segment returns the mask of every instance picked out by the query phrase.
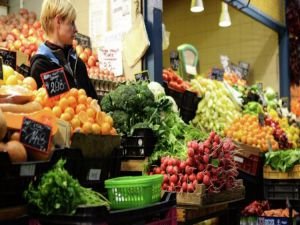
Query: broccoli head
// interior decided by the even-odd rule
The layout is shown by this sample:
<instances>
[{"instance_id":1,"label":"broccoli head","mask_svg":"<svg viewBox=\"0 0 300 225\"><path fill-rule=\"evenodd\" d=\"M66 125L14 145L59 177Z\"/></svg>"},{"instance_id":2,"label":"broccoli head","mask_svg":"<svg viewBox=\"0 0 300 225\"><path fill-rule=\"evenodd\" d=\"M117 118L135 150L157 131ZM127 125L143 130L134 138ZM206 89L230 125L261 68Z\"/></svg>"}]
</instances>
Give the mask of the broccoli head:
<instances>
[{"instance_id":1,"label":"broccoli head","mask_svg":"<svg viewBox=\"0 0 300 225\"><path fill-rule=\"evenodd\" d=\"M114 110L112 103L111 97L110 94L105 94L100 103L101 107L101 109L105 112L109 112Z\"/></svg>"},{"instance_id":2,"label":"broccoli head","mask_svg":"<svg viewBox=\"0 0 300 225\"><path fill-rule=\"evenodd\" d=\"M124 111L120 110L117 110L113 111L112 115L111 115L113 119L115 128L116 128L119 133L124 134L128 134L130 132L129 123L130 118L128 114Z\"/></svg>"}]
</instances>

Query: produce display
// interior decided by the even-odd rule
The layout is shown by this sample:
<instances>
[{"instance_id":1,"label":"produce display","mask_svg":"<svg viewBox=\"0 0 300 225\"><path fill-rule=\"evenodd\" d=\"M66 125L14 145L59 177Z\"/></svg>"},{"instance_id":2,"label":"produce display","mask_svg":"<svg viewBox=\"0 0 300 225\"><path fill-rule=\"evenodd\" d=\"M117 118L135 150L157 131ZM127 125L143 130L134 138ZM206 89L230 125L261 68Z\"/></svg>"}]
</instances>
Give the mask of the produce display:
<instances>
[{"instance_id":1,"label":"produce display","mask_svg":"<svg viewBox=\"0 0 300 225\"><path fill-rule=\"evenodd\" d=\"M169 88L179 92L184 92L184 91L189 89L190 85L190 83L186 81L183 80L175 71L170 68L168 69L164 69L163 72L163 78L164 82L166 82Z\"/></svg>"},{"instance_id":2,"label":"produce display","mask_svg":"<svg viewBox=\"0 0 300 225\"><path fill-rule=\"evenodd\" d=\"M266 159L265 160L265 165L268 165L275 170L283 172L286 172L293 168L296 165L300 163L300 153L299 149L290 149L292 150L278 151L274 152L276 151L267 152L265 155Z\"/></svg>"},{"instance_id":3,"label":"produce display","mask_svg":"<svg viewBox=\"0 0 300 225\"><path fill-rule=\"evenodd\" d=\"M237 102L233 100L233 95L228 90L222 82L216 80L212 80L204 78L199 76L199 77L191 81L191 90L195 91L198 95L203 97L201 101L199 102L195 117L192 122L195 126L207 132L213 130L218 133L223 134L224 129L230 125L233 121L241 116L241 109Z\"/></svg>"},{"instance_id":4,"label":"produce display","mask_svg":"<svg viewBox=\"0 0 300 225\"><path fill-rule=\"evenodd\" d=\"M194 192L197 184L204 184L208 193L217 193L221 191L233 188L235 184L235 178L238 174L233 157L234 156L236 147L230 139L221 139L221 137L214 132L211 132L208 138L202 142L192 141L188 142L185 160L167 156L161 158L160 165L153 168L152 173L157 174L164 174L164 178L162 186L163 190L183 192Z\"/></svg>"},{"instance_id":5,"label":"produce display","mask_svg":"<svg viewBox=\"0 0 300 225\"><path fill-rule=\"evenodd\" d=\"M83 207L100 206L105 206L108 210L110 207L108 200L101 194L90 189L81 186L79 182L71 176L68 172L64 167L65 161L63 160L59 160L54 167L42 176L40 182L37 184L31 183L28 188L24 193L25 198L29 205L37 212L41 214L47 215L56 214L75 214L76 210L79 206Z\"/></svg>"}]
</instances>

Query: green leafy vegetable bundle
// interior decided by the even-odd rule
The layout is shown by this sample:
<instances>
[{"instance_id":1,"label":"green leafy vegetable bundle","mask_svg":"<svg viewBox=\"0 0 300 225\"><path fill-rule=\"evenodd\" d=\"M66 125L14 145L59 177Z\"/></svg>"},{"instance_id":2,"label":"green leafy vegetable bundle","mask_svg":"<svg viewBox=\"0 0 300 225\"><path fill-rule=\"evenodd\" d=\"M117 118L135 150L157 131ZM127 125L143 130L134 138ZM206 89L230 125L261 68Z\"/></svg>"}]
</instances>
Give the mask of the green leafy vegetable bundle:
<instances>
[{"instance_id":1,"label":"green leafy vegetable bundle","mask_svg":"<svg viewBox=\"0 0 300 225\"><path fill-rule=\"evenodd\" d=\"M78 181L73 178L64 168L65 160L59 160L53 169L52 169L43 175L37 187L31 183L28 188L24 193L25 198L29 204L35 208L39 213L47 215L54 214L74 214L78 206L106 206L109 210L109 202L104 196L99 193L87 188L81 186Z\"/></svg>"},{"instance_id":2,"label":"green leafy vegetable bundle","mask_svg":"<svg viewBox=\"0 0 300 225\"><path fill-rule=\"evenodd\" d=\"M265 155L266 159L265 161L265 165L269 165L274 169L282 172L286 172L291 169L297 164L300 164L300 149L292 149L294 150L275 151L267 152Z\"/></svg>"}]
</instances>

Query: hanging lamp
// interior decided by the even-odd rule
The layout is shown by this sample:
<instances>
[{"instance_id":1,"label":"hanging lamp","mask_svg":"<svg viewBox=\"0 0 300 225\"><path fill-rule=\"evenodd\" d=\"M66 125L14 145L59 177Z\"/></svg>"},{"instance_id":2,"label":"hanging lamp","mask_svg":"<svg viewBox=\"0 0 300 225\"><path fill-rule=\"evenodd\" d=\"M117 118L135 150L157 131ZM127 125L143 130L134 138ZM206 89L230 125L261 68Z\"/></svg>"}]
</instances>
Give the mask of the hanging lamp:
<instances>
[{"instance_id":1,"label":"hanging lamp","mask_svg":"<svg viewBox=\"0 0 300 225\"><path fill-rule=\"evenodd\" d=\"M191 9L190 7L191 12L195 13L202 12L204 10L203 1L201 0L191 0Z\"/></svg>"},{"instance_id":2,"label":"hanging lamp","mask_svg":"<svg viewBox=\"0 0 300 225\"><path fill-rule=\"evenodd\" d=\"M222 5L222 9L221 14L219 20L219 26L222 27L227 27L231 25L231 21L228 9L228 4L223 2L221 3Z\"/></svg>"}]
</instances>

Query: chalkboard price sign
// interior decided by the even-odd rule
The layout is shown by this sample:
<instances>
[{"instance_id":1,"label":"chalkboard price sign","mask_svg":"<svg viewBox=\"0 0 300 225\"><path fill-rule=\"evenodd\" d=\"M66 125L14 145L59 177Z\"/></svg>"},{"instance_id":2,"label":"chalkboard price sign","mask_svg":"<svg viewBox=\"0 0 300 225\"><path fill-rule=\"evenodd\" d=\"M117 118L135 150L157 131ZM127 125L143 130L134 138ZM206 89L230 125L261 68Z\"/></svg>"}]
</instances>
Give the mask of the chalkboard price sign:
<instances>
[{"instance_id":1,"label":"chalkboard price sign","mask_svg":"<svg viewBox=\"0 0 300 225\"><path fill-rule=\"evenodd\" d=\"M26 146L33 149L46 153L48 149L50 141L51 133L51 127L42 123L38 122L27 117L24 117L20 133L20 141Z\"/></svg>"},{"instance_id":2,"label":"chalkboard price sign","mask_svg":"<svg viewBox=\"0 0 300 225\"><path fill-rule=\"evenodd\" d=\"M146 70L139 73L136 73L135 76L136 81L141 81L139 80L144 81L149 81L149 77L148 70Z\"/></svg>"},{"instance_id":3,"label":"chalkboard price sign","mask_svg":"<svg viewBox=\"0 0 300 225\"><path fill-rule=\"evenodd\" d=\"M42 81L46 89L47 93L49 97L53 97L64 93L68 91L69 91L70 88L64 72L64 70L63 68L59 68L45 73L42 73L41 76Z\"/></svg>"},{"instance_id":4,"label":"chalkboard price sign","mask_svg":"<svg viewBox=\"0 0 300 225\"><path fill-rule=\"evenodd\" d=\"M3 59L0 55L0 79L4 80L3 79L3 66L2 68L3 63Z\"/></svg>"},{"instance_id":5,"label":"chalkboard price sign","mask_svg":"<svg viewBox=\"0 0 300 225\"><path fill-rule=\"evenodd\" d=\"M75 38L77 41L79 45L80 45L84 48L91 48L91 42L90 37L87 36L79 33L76 33Z\"/></svg>"},{"instance_id":6,"label":"chalkboard price sign","mask_svg":"<svg viewBox=\"0 0 300 225\"><path fill-rule=\"evenodd\" d=\"M7 50L5 49L0 49L0 55L3 59L3 64L11 66L15 71L16 69L16 58L17 60L16 52Z\"/></svg>"}]
</instances>

